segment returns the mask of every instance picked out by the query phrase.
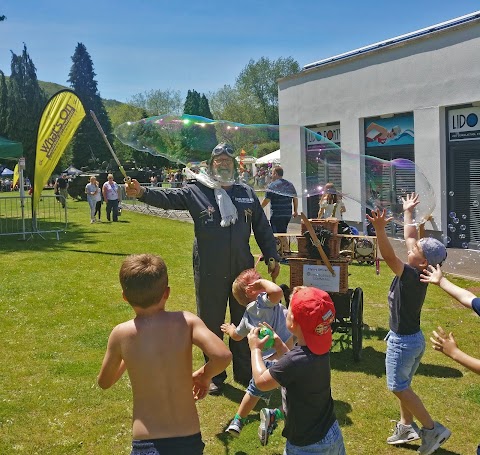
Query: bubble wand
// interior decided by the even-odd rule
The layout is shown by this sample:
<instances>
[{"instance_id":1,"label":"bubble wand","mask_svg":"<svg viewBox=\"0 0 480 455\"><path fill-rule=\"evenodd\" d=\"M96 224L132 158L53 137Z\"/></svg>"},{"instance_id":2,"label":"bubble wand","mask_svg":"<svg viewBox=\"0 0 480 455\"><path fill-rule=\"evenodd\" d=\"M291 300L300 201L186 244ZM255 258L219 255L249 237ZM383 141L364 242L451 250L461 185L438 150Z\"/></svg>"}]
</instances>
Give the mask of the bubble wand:
<instances>
[{"instance_id":1,"label":"bubble wand","mask_svg":"<svg viewBox=\"0 0 480 455\"><path fill-rule=\"evenodd\" d=\"M126 172L123 167L109 142L107 137L94 112L90 109L90 113L97 128L101 134L105 142L115 161L120 171L124 177L125 183L129 186L133 186L132 181L131 183L131 178L127 176Z\"/></svg>"}]
</instances>

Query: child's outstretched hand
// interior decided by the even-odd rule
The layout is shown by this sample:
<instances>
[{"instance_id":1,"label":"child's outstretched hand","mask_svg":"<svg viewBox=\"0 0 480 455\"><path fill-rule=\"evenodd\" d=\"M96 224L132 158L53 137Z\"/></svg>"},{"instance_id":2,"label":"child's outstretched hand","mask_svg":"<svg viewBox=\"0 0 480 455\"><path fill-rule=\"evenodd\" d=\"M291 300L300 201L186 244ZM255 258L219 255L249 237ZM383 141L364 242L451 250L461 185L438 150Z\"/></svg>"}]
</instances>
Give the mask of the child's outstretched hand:
<instances>
[{"instance_id":1,"label":"child's outstretched hand","mask_svg":"<svg viewBox=\"0 0 480 455\"><path fill-rule=\"evenodd\" d=\"M381 210L382 209L378 209L371 211L371 215L367 215L367 219L371 222L374 227L376 231L379 230L383 230L388 223L393 219L393 217L389 217L387 218L385 209Z\"/></svg>"},{"instance_id":2,"label":"child's outstretched hand","mask_svg":"<svg viewBox=\"0 0 480 455\"><path fill-rule=\"evenodd\" d=\"M235 332L236 328L235 324L232 323L228 324L225 323L221 325L221 330L222 332L228 334L231 338Z\"/></svg>"},{"instance_id":3,"label":"child's outstretched hand","mask_svg":"<svg viewBox=\"0 0 480 455\"><path fill-rule=\"evenodd\" d=\"M458 348L457 344L455 340L452 331L447 335L443 329L443 328L439 326L437 331L433 331L433 337L429 337L432 344L432 348L443 353L449 357L452 357L454 353Z\"/></svg>"},{"instance_id":4,"label":"child's outstretched hand","mask_svg":"<svg viewBox=\"0 0 480 455\"><path fill-rule=\"evenodd\" d=\"M402 196L403 207L403 211L413 211L414 208L420 203L419 199L419 195L415 193L410 193L412 194L407 194L405 199Z\"/></svg>"},{"instance_id":5,"label":"child's outstretched hand","mask_svg":"<svg viewBox=\"0 0 480 455\"><path fill-rule=\"evenodd\" d=\"M426 270L425 268L420 276L420 281L426 283L430 283L435 285L439 285L441 280L443 276L440 265L437 265L436 268L431 265L430 264Z\"/></svg>"}]
</instances>

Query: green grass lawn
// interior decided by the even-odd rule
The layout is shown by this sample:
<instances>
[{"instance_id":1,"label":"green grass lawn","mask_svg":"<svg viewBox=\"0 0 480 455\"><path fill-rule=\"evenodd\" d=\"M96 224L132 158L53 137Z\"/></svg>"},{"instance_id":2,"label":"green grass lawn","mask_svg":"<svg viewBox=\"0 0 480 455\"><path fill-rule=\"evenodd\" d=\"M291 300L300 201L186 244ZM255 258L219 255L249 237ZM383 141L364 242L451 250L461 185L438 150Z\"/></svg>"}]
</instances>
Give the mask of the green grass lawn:
<instances>
[{"instance_id":1,"label":"green grass lawn","mask_svg":"<svg viewBox=\"0 0 480 455\"><path fill-rule=\"evenodd\" d=\"M111 389L103 391L95 383L110 330L118 323L132 317L133 312L122 299L118 276L120 264L127 254L147 252L162 255L168 266L172 293L167 305L169 309L195 311L191 256L193 229L192 224L124 211L119 223L90 224L88 203L69 200L69 228L57 241L54 235L36 236L26 241L13 237L0 237L2 268L0 283L1 336L0 401L0 454L106 454L129 453L131 438L131 396L128 378L124 377ZM348 454L412 454L418 443L394 449L384 443L393 426L389 420L399 418L396 398L386 389L384 368L385 336L388 325L387 294L392 275L383 263L380 276L376 276L374 267L355 265L349 266L349 287L363 287L365 301L364 320L368 327L365 333L362 361L353 362L351 349L339 333L334 335L336 342L331 358L333 395ZM440 420L452 430L452 437L437 454L473 454L480 439L477 420L480 413L480 378L429 347L413 384L434 418ZM281 454L285 443L281 435L282 423L272 436L267 447L261 447L257 435L260 407L256 408L239 438L233 439L223 431L235 412L245 390L233 381L230 368L224 396L207 398L197 403L207 455ZM454 332L461 347L473 356L479 357L479 318L456 303L439 289L430 286L423 312L423 330L427 337L438 324ZM284 265L278 283L289 283L289 269ZM454 279L458 285L478 289L479 283ZM196 349L194 367L198 367L204 359ZM281 403L278 391L273 396L273 404ZM258 250L252 239L252 249ZM261 273L267 272L262 264Z\"/></svg>"}]
</instances>

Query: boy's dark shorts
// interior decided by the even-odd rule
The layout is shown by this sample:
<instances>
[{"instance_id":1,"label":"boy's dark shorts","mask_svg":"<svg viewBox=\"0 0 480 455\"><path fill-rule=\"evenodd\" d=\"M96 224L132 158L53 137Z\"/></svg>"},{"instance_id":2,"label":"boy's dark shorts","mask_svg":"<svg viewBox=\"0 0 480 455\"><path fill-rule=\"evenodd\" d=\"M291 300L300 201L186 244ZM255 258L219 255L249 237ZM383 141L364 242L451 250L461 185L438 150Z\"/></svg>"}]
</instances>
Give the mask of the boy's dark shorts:
<instances>
[{"instance_id":1,"label":"boy's dark shorts","mask_svg":"<svg viewBox=\"0 0 480 455\"><path fill-rule=\"evenodd\" d=\"M205 445L202 440L201 433L198 433L190 436L167 438L144 440L133 440L131 455L202 455Z\"/></svg>"}]
</instances>

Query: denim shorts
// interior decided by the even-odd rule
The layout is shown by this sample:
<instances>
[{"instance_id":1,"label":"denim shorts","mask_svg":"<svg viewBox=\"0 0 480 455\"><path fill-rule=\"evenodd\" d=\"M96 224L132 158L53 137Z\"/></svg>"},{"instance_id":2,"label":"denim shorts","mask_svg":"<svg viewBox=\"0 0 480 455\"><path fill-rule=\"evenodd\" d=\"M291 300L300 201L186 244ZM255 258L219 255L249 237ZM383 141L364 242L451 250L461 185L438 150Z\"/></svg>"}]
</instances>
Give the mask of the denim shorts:
<instances>
[{"instance_id":1,"label":"denim shorts","mask_svg":"<svg viewBox=\"0 0 480 455\"><path fill-rule=\"evenodd\" d=\"M338 421L335 421L323 439L313 444L305 446L298 446L291 444L287 439L284 455L307 455L311 454L334 455L345 455L346 453L342 433Z\"/></svg>"},{"instance_id":2,"label":"denim shorts","mask_svg":"<svg viewBox=\"0 0 480 455\"><path fill-rule=\"evenodd\" d=\"M268 406L272 392L271 390L269 391L262 391L257 388L253 378L249 381L249 384L246 391L250 396L261 398L266 402L267 406ZM263 360L267 369L269 369L276 361Z\"/></svg>"},{"instance_id":3,"label":"denim shorts","mask_svg":"<svg viewBox=\"0 0 480 455\"><path fill-rule=\"evenodd\" d=\"M419 365L425 350L426 345L424 336L421 331L411 335L398 335L390 330L385 339L387 343L386 357L385 362L386 366L387 386L390 391L395 392L399 392L408 389L410 386L414 375Z\"/></svg>"}]
</instances>

